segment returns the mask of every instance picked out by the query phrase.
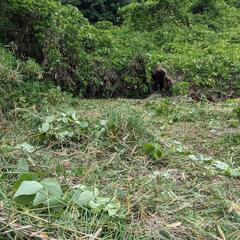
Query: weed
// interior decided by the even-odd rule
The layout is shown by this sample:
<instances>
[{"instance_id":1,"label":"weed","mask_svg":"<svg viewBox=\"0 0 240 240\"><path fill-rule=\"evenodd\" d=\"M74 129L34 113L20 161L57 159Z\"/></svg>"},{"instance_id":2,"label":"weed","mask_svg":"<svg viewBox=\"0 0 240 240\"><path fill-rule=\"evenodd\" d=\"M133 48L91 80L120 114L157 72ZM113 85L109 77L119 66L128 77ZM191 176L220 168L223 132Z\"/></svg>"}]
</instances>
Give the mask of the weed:
<instances>
[{"instance_id":1,"label":"weed","mask_svg":"<svg viewBox=\"0 0 240 240\"><path fill-rule=\"evenodd\" d=\"M223 103L190 103L184 97L173 98L145 100L139 102L128 100L72 100L56 90L57 98L68 98L66 103L48 101L44 109L40 106L32 112L29 108L24 108L1 119L0 166L0 205L1 209L0 224L0 236L4 238L42 237L46 236L57 239L87 238L118 239L170 239L204 238L209 239L219 237L221 230L227 238L236 240L239 235L238 191L239 193L239 125L233 128L229 124L229 116L235 105ZM152 114L157 107L161 109L159 114ZM175 116L180 116L177 121L170 122ZM66 130L73 135L62 135Z\"/></svg>"}]
</instances>

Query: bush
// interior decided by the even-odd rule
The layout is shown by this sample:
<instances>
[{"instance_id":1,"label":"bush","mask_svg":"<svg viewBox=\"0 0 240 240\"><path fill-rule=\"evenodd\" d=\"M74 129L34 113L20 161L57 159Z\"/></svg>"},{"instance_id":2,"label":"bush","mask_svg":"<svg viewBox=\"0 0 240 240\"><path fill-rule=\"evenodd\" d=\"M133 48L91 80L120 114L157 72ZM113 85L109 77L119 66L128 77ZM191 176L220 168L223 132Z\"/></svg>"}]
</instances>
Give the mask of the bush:
<instances>
[{"instance_id":1,"label":"bush","mask_svg":"<svg viewBox=\"0 0 240 240\"><path fill-rule=\"evenodd\" d=\"M178 95L187 95L189 91L190 83L188 82L177 82L173 87L173 95L177 96Z\"/></svg>"},{"instance_id":2,"label":"bush","mask_svg":"<svg viewBox=\"0 0 240 240\"><path fill-rule=\"evenodd\" d=\"M48 74L47 76L52 79L65 90L71 91L77 95L88 97L103 97L126 96L140 96L148 91L146 81L144 60L139 56L138 51L126 48L119 37L109 31L95 28L85 19L77 9L69 5L63 6L59 3L53 0L27 1L14 0L7 4L9 11L4 17L10 22L9 26L3 28L5 42L15 41L21 54L25 56L29 56L33 57L43 64ZM11 34L13 24L19 22L13 29L14 34ZM21 31L25 33L22 38L18 37ZM140 70L140 76L137 75Z\"/></svg>"},{"instance_id":3,"label":"bush","mask_svg":"<svg viewBox=\"0 0 240 240\"><path fill-rule=\"evenodd\" d=\"M121 13L123 16L125 24L135 29L142 31L155 31L160 27L165 24L169 24L173 23L177 25L178 24L188 25L189 17L187 13L190 4L189 0L178 1L176 0L164 0L162 1L156 0L152 1L146 1L134 2L126 6L121 9Z\"/></svg>"},{"instance_id":4,"label":"bush","mask_svg":"<svg viewBox=\"0 0 240 240\"><path fill-rule=\"evenodd\" d=\"M43 67L46 72L45 77L52 79L63 89L80 96L89 98L96 97L144 97L151 93L153 84L152 72L157 66L166 68L176 80L192 83L204 89L210 88L231 93L240 94L239 75L240 71L239 58L239 36L240 28L237 20L240 16L240 11L231 4L222 0L214 3L214 7L209 2L207 6L203 7L204 11L194 14L192 13L193 1L187 0L182 1L172 0L136 1L122 8L121 13L124 18L124 26L118 28L107 21L98 22L95 26L91 25L76 8L70 5L64 5L54 0L42 0L36 1L23 0L3 1L0 6L4 9L0 14L1 22L6 24L0 24L0 36L5 43L15 42L18 55L35 58ZM202 5L206 1L199 1L196 6Z\"/></svg>"},{"instance_id":5,"label":"bush","mask_svg":"<svg viewBox=\"0 0 240 240\"><path fill-rule=\"evenodd\" d=\"M33 89L37 90L37 85L39 84L38 79L42 78L42 69L34 60L30 59L26 61L21 61L17 59L14 55L2 47L0 47L0 96L1 94L0 102L0 111L3 112L10 109L14 106L14 103L20 103L23 99L28 97L32 102L34 98L34 91ZM29 80L31 83L29 86ZM40 93L40 90L36 92Z\"/></svg>"}]
</instances>

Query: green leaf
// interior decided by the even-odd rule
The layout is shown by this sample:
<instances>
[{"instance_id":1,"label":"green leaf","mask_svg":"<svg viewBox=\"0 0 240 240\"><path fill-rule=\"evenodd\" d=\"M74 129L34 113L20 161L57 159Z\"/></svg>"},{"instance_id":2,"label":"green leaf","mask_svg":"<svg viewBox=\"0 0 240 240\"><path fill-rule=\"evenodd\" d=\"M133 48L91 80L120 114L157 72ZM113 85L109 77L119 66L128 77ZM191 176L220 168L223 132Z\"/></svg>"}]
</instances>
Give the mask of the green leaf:
<instances>
[{"instance_id":1,"label":"green leaf","mask_svg":"<svg viewBox=\"0 0 240 240\"><path fill-rule=\"evenodd\" d=\"M49 195L49 193L46 189L42 189L41 191L37 193L33 201L33 205L36 206L42 204L45 206L50 207L56 207L62 205L61 198L62 197L58 196Z\"/></svg>"},{"instance_id":2,"label":"green leaf","mask_svg":"<svg viewBox=\"0 0 240 240\"><path fill-rule=\"evenodd\" d=\"M112 198L106 197L97 197L97 199L96 199L98 203L102 205L106 205L106 204L110 203L111 199Z\"/></svg>"},{"instance_id":3,"label":"green leaf","mask_svg":"<svg viewBox=\"0 0 240 240\"><path fill-rule=\"evenodd\" d=\"M14 198L17 202L25 204L31 203L35 195L36 194L41 190L42 190L43 187L39 182L35 181L23 181L19 187L17 191L14 196Z\"/></svg>"},{"instance_id":4,"label":"green leaf","mask_svg":"<svg viewBox=\"0 0 240 240\"><path fill-rule=\"evenodd\" d=\"M157 160L163 157L163 152L159 149L157 149L154 153L154 158Z\"/></svg>"},{"instance_id":5,"label":"green leaf","mask_svg":"<svg viewBox=\"0 0 240 240\"><path fill-rule=\"evenodd\" d=\"M6 154L11 152L14 151L14 147L13 147L9 145L4 145L0 146L0 153L2 154Z\"/></svg>"},{"instance_id":6,"label":"green leaf","mask_svg":"<svg viewBox=\"0 0 240 240\"><path fill-rule=\"evenodd\" d=\"M240 169L229 169L229 171L228 172L231 177L240 177Z\"/></svg>"},{"instance_id":7,"label":"green leaf","mask_svg":"<svg viewBox=\"0 0 240 240\"><path fill-rule=\"evenodd\" d=\"M43 187L39 182L35 181L23 181L19 187L16 193L15 192L14 198L24 195L31 195L35 194L40 191L40 190L44 188Z\"/></svg>"},{"instance_id":8,"label":"green leaf","mask_svg":"<svg viewBox=\"0 0 240 240\"><path fill-rule=\"evenodd\" d=\"M105 128L101 128L100 130L95 133L95 135L98 139L100 137L105 133L106 129Z\"/></svg>"},{"instance_id":9,"label":"green leaf","mask_svg":"<svg viewBox=\"0 0 240 240\"><path fill-rule=\"evenodd\" d=\"M79 124L82 129L84 129L88 128L89 125L88 122L84 121L86 122L80 122Z\"/></svg>"},{"instance_id":10,"label":"green leaf","mask_svg":"<svg viewBox=\"0 0 240 240\"><path fill-rule=\"evenodd\" d=\"M72 200L80 206L84 206L88 204L94 197L94 195L92 191L86 190L86 191L79 193L79 191L76 195L75 193L74 200Z\"/></svg>"},{"instance_id":11,"label":"green leaf","mask_svg":"<svg viewBox=\"0 0 240 240\"><path fill-rule=\"evenodd\" d=\"M153 144L149 143L147 143L143 145L143 148L147 154L151 153L154 149L154 148Z\"/></svg>"},{"instance_id":12,"label":"green leaf","mask_svg":"<svg viewBox=\"0 0 240 240\"><path fill-rule=\"evenodd\" d=\"M220 161L215 161L217 162L213 163L213 166L217 169L224 171L230 168L230 166L229 165L225 163Z\"/></svg>"},{"instance_id":13,"label":"green leaf","mask_svg":"<svg viewBox=\"0 0 240 240\"><path fill-rule=\"evenodd\" d=\"M106 120L101 120L100 123L100 125L105 127L107 125L108 121Z\"/></svg>"},{"instance_id":14,"label":"green leaf","mask_svg":"<svg viewBox=\"0 0 240 240\"><path fill-rule=\"evenodd\" d=\"M153 158L157 160L158 160L163 157L163 152L161 148L161 145L156 143L146 143L148 144L144 144L143 147L146 153L147 154L151 156Z\"/></svg>"},{"instance_id":15,"label":"green leaf","mask_svg":"<svg viewBox=\"0 0 240 240\"><path fill-rule=\"evenodd\" d=\"M50 128L50 124L47 122L45 123L43 123L42 126L41 130L43 133L47 133L48 132Z\"/></svg>"},{"instance_id":16,"label":"green leaf","mask_svg":"<svg viewBox=\"0 0 240 240\"><path fill-rule=\"evenodd\" d=\"M16 146L16 148L24 151L30 153L34 153L32 152L36 151L36 148L25 142L26 143L23 143L19 145Z\"/></svg>"},{"instance_id":17,"label":"green leaf","mask_svg":"<svg viewBox=\"0 0 240 240\"><path fill-rule=\"evenodd\" d=\"M35 197L33 201L33 206L37 206L37 205L46 203L48 199L48 195L46 191L44 189L40 190L39 192L37 192Z\"/></svg>"},{"instance_id":18,"label":"green leaf","mask_svg":"<svg viewBox=\"0 0 240 240\"><path fill-rule=\"evenodd\" d=\"M111 216L115 216L118 212L118 209L114 208L110 209L108 209L108 214L111 218Z\"/></svg>"},{"instance_id":19,"label":"green leaf","mask_svg":"<svg viewBox=\"0 0 240 240\"><path fill-rule=\"evenodd\" d=\"M17 164L17 167L16 172L19 173L25 173L29 172L29 168L27 160L19 160Z\"/></svg>"},{"instance_id":20,"label":"green leaf","mask_svg":"<svg viewBox=\"0 0 240 240\"><path fill-rule=\"evenodd\" d=\"M121 206L120 202L115 198L113 199L112 200L109 204L107 204L106 208L105 206L105 210L109 211L108 212L108 215L111 216L113 216L117 214Z\"/></svg>"},{"instance_id":21,"label":"green leaf","mask_svg":"<svg viewBox=\"0 0 240 240\"><path fill-rule=\"evenodd\" d=\"M92 209L96 209L100 207L102 205L99 203L94 201L90 201L89 204L90 208Z\"/></svg>"},{"instance_id":22,"label":"green leaf","mask_svg":"<svg viewBox=\"0 0 240 240\"><path fill-rule=\"evenodd\" d=\"M61 187L59 183L56 179L44 179L44 180L40 182L43 187L43 189L37 193L34 199L33 204L35 206L41 204L43 204L47 206L55 206L59 205L59 202L62 195L62 192Z\"/></svg>"},{"instance_id":23,"label":"green leaf","mask_svg":"<svg viewBox=\"0 0 240 240\"><path fill-rule=\"evenodd\" d=\"M53 195L54 196L59 197L63 194L62 193L61 187L59 183L56 179L44 179L44 180L40 182L44 188L48 191L49 195Z\"/></svg>"},{"instance_id":24,"label":"green leaf","mask_svg":"<svg viewBox=\"0 0 240 240\"><path fill-rule=\"evenodd\" d=\"M36 151L36 148L25 142L25 143L20 144L16 146L16 149L20 149L20 150L30 153L34 153L32 152Z\"/></svg>"},{"instance_id":25,"label":"green leaf","mask_svg":"<svg viewBox=\"0 0 240 240\"><path fill-rule=\"evenodd\" d=\"M60 132L57 136L57 137L59 140L63 140L68 137L72 137L74 134L73 133L68 131L63 131L65 132Z\"/></svg>"},{"instance_id":26,"label":"green leaf","mask_svg":"<svg viewBox=\"0 0 240 240\"><path fill-rule=\"evenodd\" d=\"M72 110L68 113L70 113L73 120L77 121L77 116L75 111L73 110Z\"/></svg>"}]
</instances>

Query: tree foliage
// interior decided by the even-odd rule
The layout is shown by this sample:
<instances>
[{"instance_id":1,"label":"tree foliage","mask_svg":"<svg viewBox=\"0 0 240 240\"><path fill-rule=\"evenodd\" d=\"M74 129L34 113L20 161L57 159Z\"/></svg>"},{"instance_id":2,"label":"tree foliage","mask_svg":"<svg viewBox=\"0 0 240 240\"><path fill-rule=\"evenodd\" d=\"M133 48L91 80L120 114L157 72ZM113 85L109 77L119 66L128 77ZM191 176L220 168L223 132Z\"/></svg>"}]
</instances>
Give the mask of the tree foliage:
<instances>
[{"instance_id":1,"label":"tree foliage","mask_svg":"<svg viewBox=\"0 0 240 240\"><path fill-rule=\"evenodd\" d=\"M134 1L120 9L124 20L123 26L114 26L110 21L101 21L92 26L77 8L71 5L64 5L55 0L15 0L9 1L5 0L0 3L3 10L0 14L1 21L0 28L0 37L3 43L14 42L16 47L15 51L19 56L26 58L30 57L36 60L45 70L44 78L52 80L63 89L84 97L114 97L118 96L133 97L140 97L145 96L152 92L154 84L151 73L158 68L165 68L175 81L183 80L207 89L224 89L224 91L239 93L240 53L238 36L240 29L238 22L240 15L239 10L232 1L216 1L166 0L162 1L158 0Z\"/></svg>"},{"instance_id":2,"label":"tree foliage","mask_svg":"<svg viewBox=\"0 0 240 240\"><path fill-rule=\"evenodd\" d=\"M83 14L86 18L88 18L91 23L95 23L99 21L104 21L102 20L110 21L116 24L120 23L121 19L118 15L118 9L123 6L129 3L131 1L129 0L62 0L63 3L66 3L71 4L77 7Z\"/></svg>"}]
</instances>

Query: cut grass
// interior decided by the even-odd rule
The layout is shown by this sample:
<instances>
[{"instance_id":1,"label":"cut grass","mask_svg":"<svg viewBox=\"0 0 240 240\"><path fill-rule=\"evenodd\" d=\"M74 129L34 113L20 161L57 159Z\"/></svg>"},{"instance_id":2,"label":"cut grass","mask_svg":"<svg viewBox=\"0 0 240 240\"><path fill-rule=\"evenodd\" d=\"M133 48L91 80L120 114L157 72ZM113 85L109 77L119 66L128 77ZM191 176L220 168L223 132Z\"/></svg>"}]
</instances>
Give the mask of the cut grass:
<instances>
[{"instance_id":1,"label":"cut grass","mask_svg":"<svg viewBox=\"0 0 240 240\"><path fill-rule=\"evenodd\" d=\"M180 98L135 100L80 100L66 106L60 103L53 106L49 104L40 108L16 110L1 120L1 139L0 146L6 144L14 146L26 142L38 149L32 153L17 150L0 155L0 237L8 239L34 238L41 239L175 239L228 239L233 240L240 239L240 178L226 176L223 172L216 169L207 161L194 161L187 157L191 154L200 154L226 163L233 167L239 167L239 157L240 147L239 142L240 128L239 123L233 111L239 100L214 104L189 102L185 97ZM88 186L95 186L100 190L101 195L111 197L116 194L121 203L121 207L124 217L110 217L104 212L92 213L87 209L80 209L70 204L59 210L55 210L17 205L13 199L15 182L19 176L15 173L15 167L20 158L28 160L30 170L39 174L40 178L56 178L61 184L62 188L66 193L71 187L81 184ZM39 140L39 129L40 119L58 112L65 112L73 107L80 120L89 121L89 128L80 134L80 138L66 139L62 141L50 138L45 141ZM158 143L162 145L163 157L155 160L145 154L143 148L143 143ZM97 126L103 119L106 126L102 134L96 136Z\"/></svg>"}]
</instances>

